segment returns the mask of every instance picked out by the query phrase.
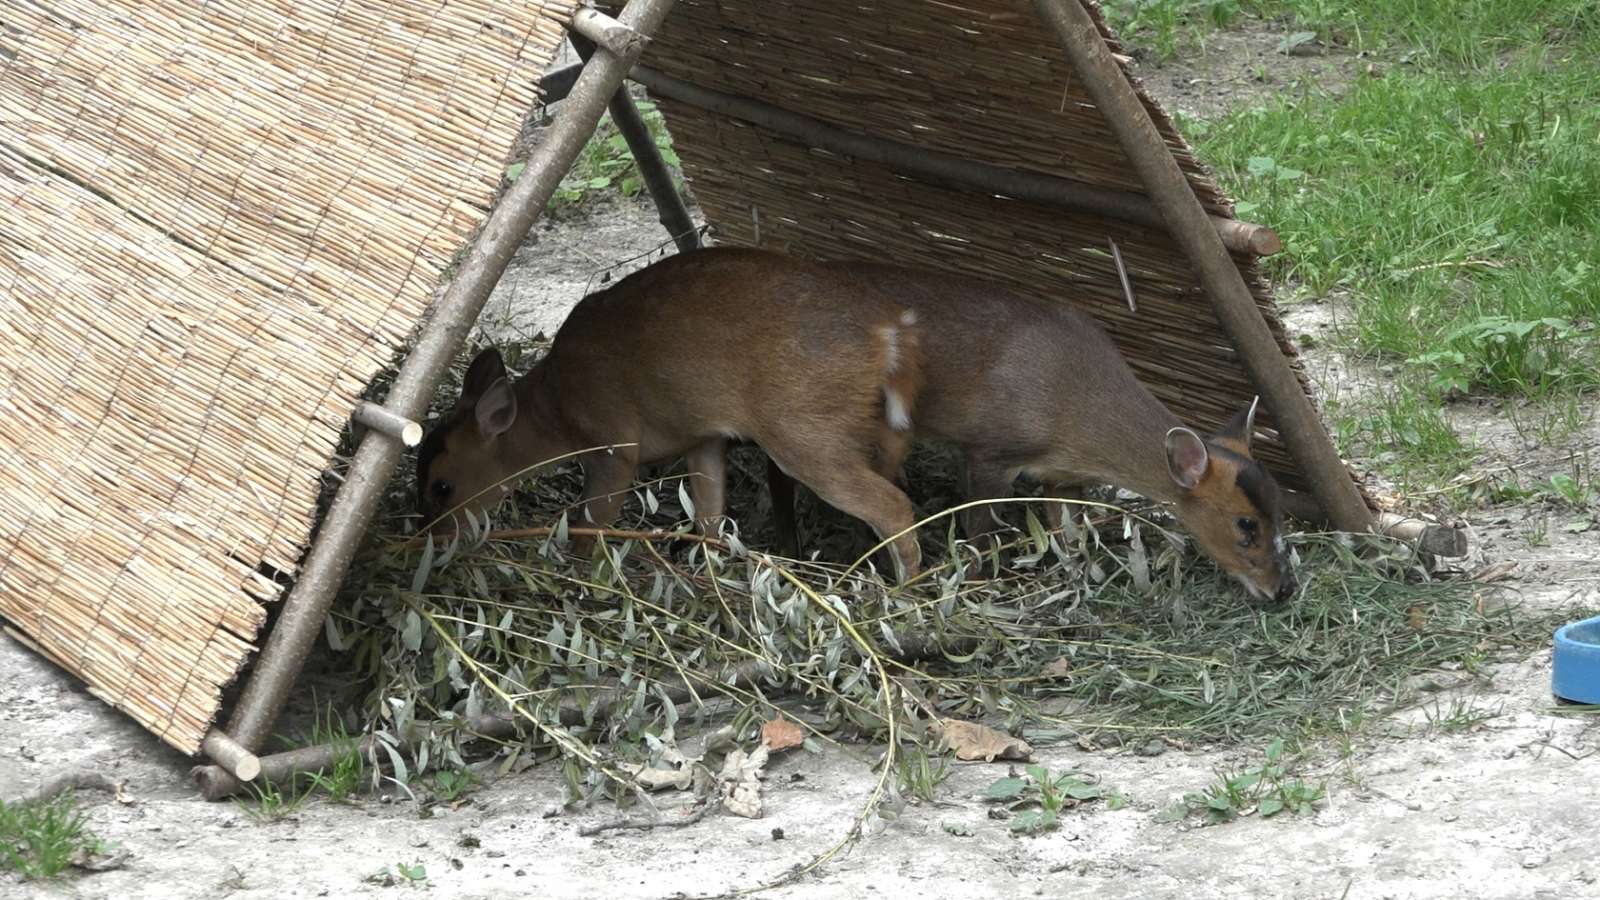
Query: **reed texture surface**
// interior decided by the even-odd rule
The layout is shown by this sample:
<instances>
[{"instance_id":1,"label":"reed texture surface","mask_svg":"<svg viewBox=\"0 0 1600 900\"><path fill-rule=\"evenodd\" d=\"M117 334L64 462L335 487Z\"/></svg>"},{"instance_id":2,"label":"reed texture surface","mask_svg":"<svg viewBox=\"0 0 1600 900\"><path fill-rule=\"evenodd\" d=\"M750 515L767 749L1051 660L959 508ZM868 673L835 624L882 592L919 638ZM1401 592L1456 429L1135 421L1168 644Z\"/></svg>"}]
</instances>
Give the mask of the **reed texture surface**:
<instances>
[{"instance_id":1,"label":"reed texture surface","mask_svg":"<svg viewBox=\"0 0 1600 900\"><path fill-rule=\"evenodd\" d=\"M1255 393L1238 353L1218 323L1187 260L1166 232L1032 202L947 189L880 165L820 151L760 126L663 98L660 104L696 197L722 243L760 245L810 256L888 261L977 275L1040 296L1085 307L1106 326L1141 379L1180 416L1197 426L1216 426L1249 403ZM1142 194L1144 189L1101 114L1076 80L1054 35L1042 26L1031 5L1017 0L884 0L869 7L821 0L680 0L643 62L692 84L798 112L847 130L999 166ZM1141 98L1209 213L1232 218L1234 209L1161 108L1140 88ZM1254 257L1235 258L1270 328L1309 393L1309 386ZM1292 487L1305 487L1267 415L1261 415L1259 454ZM1107 240L1116 240L1136 293L1137 312L1125 301ZM1115 53L1122 49L1101 23Z\"/></svg>"},{"instance_id":2,"label":"reed texture surface","mask_svg":"<svg viewBox=\"0 0 1600 900\"><path fill-rule=\"evenodd\" d=\"M313 525L319 480L362 388L388 362L423 313L439 276L493 198L508 150L575 5L571 0L434 0L176 3L141 0L46 0L7 6L0 34L0 388L0 613L11 632L84 680L94 692L182 751L194 753L280 589L262 568L293 574Z\"/></svg>"}]
</instances>

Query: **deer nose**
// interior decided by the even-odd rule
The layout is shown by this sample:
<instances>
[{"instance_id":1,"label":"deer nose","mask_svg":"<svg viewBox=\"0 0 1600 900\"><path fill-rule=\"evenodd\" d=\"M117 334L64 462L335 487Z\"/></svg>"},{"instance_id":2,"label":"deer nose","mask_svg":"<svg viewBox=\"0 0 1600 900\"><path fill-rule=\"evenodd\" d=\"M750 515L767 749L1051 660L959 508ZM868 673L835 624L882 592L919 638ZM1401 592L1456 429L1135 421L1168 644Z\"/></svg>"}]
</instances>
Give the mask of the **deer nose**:
<instances>
[{"instance_id":1,"label":"deer nose","mask_svg":"<svg viewBox=\"0 0 1600 900\"><path fill-rule=\"evenodd\" d=\"M1298 589L1297 579L1292 571L1285 569L1284 573L1280 579L1278 587L1274 595L1274 601L1280 603L1287 601Z\"/></svg>"}]
</instances>

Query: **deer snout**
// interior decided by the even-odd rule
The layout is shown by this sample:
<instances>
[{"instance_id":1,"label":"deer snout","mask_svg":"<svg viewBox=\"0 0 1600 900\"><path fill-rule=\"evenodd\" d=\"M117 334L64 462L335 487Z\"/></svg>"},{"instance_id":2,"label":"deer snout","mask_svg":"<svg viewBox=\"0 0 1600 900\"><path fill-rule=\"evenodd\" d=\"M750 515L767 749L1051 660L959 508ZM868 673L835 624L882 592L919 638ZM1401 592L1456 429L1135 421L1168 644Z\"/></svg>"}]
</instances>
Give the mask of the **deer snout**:
<instances>
[{"instance_id":1,"label":"deer snout","mask_svg":"<svg viewBox=\"0 0 1600 900\"><path fill-rule=\"evenodd\" d=\"M1280 564L1281 573L1278 586L1273 596L1274 603L1283 603L1287 601L1295 594L1299 587L1297 579L1293 571L1288 565L1287 560Z\"/></svg>"}]
</instances>

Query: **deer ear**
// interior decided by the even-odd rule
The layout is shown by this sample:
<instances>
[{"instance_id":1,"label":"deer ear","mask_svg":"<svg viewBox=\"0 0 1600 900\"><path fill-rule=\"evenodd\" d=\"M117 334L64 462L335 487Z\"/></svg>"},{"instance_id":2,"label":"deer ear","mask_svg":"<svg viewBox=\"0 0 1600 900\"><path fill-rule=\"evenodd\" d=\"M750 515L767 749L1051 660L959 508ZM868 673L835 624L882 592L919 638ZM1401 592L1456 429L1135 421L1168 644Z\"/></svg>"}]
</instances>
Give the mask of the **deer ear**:
<instances>
[{"instance_id":1,"label":"deer ear","mask_svg":"<svg viewBox=\"0 0 1600 900\"><path fill-rule=\"evenodd\" d=\"M1237 413L1216 433L1216 437L1234 444L1247 456L1254 432L1254 421L1259 403L1259 396L1256 396L1248 408Z\"/></svg>"},{"instance_id":2,"label":"deer ear","mask_svg":"<svg viewBox=\"0 0 1600 900\"><path fill-rule=\"evenodd\" d=\"M1170 475L1177 484L1185 489L1193 489L1205 475L1209 462L1209 453L1203 440L1196 432L1184 427L1175 427L1168 431L1166 438L1166 450Z\"/></svg>"},{"instance_id":3,"label":"deer ear","mask_svg":"<svg viewBox=\"0 0 1600 900\"><path fill-rule=\"evenodd\" d=\"M480 435L485 440L489 440L507 431L515 421L517 413L517 403L515 394L508 379L501 377L486 388L476 402L474 409Z\"/></svg>"},{"instance_id":4,"label":"deer ear","mask_svg":"<svg viewBox=\"0 0 1600 900\"><path fill-rule=\"evenodd\" d=\"M482 351L473 359L464 378L462 392L457 401L455 409L459 410L475 405L480 397L497 381L506 378L506 371L501 355L496 348L491 347Z\"/></svg>"}]
</instances>

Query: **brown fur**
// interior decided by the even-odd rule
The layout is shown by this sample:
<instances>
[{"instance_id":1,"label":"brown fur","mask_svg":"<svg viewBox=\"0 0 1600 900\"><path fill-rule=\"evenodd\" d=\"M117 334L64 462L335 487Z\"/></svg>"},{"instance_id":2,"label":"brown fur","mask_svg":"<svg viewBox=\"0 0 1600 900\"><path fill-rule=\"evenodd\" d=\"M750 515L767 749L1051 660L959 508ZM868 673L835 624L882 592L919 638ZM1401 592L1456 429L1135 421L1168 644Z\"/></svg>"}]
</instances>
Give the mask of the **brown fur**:
<instances>
[{"instance_id":1,"label":"brown fur","mask_svg":"<svg viewBox=\"0 0 1600 900\"><path fill-rule=\"evenodd\" d=\"M886 425L888 392L895 392L912 415L923 364L916 325L906 323L903 307L831 269L754 251L718 249L673 256L584 299L573 309L546 356L512 386L492 350L475 360L453 415L425 440L418 462L419 504L431 518L461 507L475 512L501 499L500 487L563 454L583 451L585 518L601 526L613 521L638 465L685 455L691 472L689 486L700 528L713 533L723 512L725 446L730 438L757 442L782 469L843 511L863 519L885 538L914 524L911 501L882 473L896 470L910 437ZM913 535L892 544L904 575L916 572L919 552Z\"/></svg>"},{"instance_id":2,"label":"brown fur","mask_svg":"<svg viewBox=\"0 0 1600 900\"><path fill-rule=\"evenodd\" d=\"M1178 419L1143 386L1103 330L1089 317L1062 303L1038 302L995 285L963 277L874 264L838 263L832 267L863 293L881 293L917 313L925 362L915 425L916 436L955 444L964 452L966 492L971 499L1007 497L1019 473L1037 478L1055 493L1108 482L1175 505L1178 517L1204 550L1259 598L1288 596L1295 584L1280 537L1282 525L1275 482L1249 455L1249 416L1243 413L1219 433L1204 438L1182 427ZM1174 472L1172 441L1193 452L1204 471L1190 488L1180 484ZM970 537L993 529L989 507L968 511L965 524ZM1242 519L1256 524L1253 536L1240 527Z\"/></svg>"}]
</instances>

